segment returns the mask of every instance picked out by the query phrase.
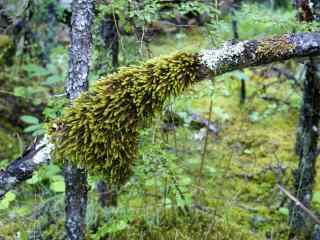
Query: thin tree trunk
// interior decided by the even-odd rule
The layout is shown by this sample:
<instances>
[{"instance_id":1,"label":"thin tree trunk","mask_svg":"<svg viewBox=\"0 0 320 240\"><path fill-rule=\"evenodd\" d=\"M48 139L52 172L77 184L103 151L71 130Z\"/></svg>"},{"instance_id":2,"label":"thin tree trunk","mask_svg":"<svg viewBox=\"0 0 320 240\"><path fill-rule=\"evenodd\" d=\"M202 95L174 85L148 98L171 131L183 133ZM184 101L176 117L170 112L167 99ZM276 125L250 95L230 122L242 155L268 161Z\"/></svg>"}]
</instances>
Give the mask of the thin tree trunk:
<instances>
[{"instance_id":1,"label":"thin tree trunk","mask_svg":"<svg viewBox=\"0 0 320 240\"><path fill-rule=\"evenodd\" d=\"M71 101L78 97L82 91L86 91L88 88L88 77L89 71L90 51L92 38L91 33L91 27L94 15L94 0L74 0L72 4L71 35L71 43L69 57L69 69L68 78L66 84L66 92L68 97ZM71 240L80 240L85 239L85 219L87 203L87 179L85 171L82 169L78 169L77 167L66 161L64 172L66 189L65 194L65 208L66 220L65 224L66 234L66 239Z\"/></svg>"},{"instance_id":2,"label":"thin tree trunk","mask_svg":"<svg viewBox=\"0 0 320 240\"><path fill-rule=\"evenodd\" d=\"M235 15L235 11L237 7L237 6L234 2L231 10L232 22L232 28L233 36L232 43L235 44L238 42L239 42L240 36L239 38L238 26L238 22ZM241 107L245 102L246 100L246 82L244 78L242 77L238 80L240 80L240 91L239 93L240 100L239 102ZM243 72L242 70L239 71Z\"/></svg>"},{"instance_id":3,"label":"thin tree trunk","mask_svg":"<svg viewBox=\"0 0 320 240\"><path fill-rule=\"evenodd\" d=\"M299 164L298 168L294 173L294 185L296 198L302 202L304 206L309 207L312 197L312 193L315 177L315 167L317 155L318 135L317 129L319 125L320 115L320 79L317 73L320 69L318 64L315 64L312 59L307 66L306 80L305 78L304 84L303 103L301 109L297 138L297 149L296 149L299 159ZM290 224L294 235L303 235L308 236L312 229L307 227L310 223L308 216L298 207L293 202L290 209Z\"/></svg>"},{"instance_id":4,"label":"thin tree trunk","mask_svg":"<svg viewBox=\"0 0 320 240\"><path fill-rule=\"evenodd\" d=\"M108 52L108 56L112 61L112 71L117 71L116 70L119 64L118 55L119 57L119 43L118 22L119 18L117 14L110 14L106 15L101 25L101 36L104 42L104 46ZM99 195L99 200L102 207L105 208L113 207L117 206L117 190L114 186L110 186L104 181L102 180L97 182L97 191Z\"/></svg>"},{"instance_id":5,"label":"thin tree trunk","mask_svg":"<svg viewBox=\"0 0 320 240\"><path fill-rule=\"evenodd\" d=\"M306 66L306 74L304 82L303 99L300 114L300 119L297 133L296 146L295 150L299 160L299 166L294 172L294 180L295 196L304 206L309 207L311 202L316 172L316 166L318 139L318 129L320 118L320 79L319 75L320 71L320 66L313 57ZM291 201L290 210L289 221L291 229L291 238L297 236L307 238L311 238L312 228L312 224L306 213L299 207L292 202ZM298 2L294 1L298 10L299 14L298 16L300 21L311 21L316 19L313 14L313 9L310 8L312 1L310 0L301 0Z\"/></svg>"}]
</instances>

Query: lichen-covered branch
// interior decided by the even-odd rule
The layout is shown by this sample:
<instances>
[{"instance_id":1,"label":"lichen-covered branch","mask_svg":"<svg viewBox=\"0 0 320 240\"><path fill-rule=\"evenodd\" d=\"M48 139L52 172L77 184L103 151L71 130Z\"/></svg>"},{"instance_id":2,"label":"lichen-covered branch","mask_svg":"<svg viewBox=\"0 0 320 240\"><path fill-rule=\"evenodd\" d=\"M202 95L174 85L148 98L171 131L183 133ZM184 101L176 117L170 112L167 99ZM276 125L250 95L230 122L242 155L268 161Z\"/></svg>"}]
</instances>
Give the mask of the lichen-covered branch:
<instances>
[{"instance_id":1,"label":"lichen-covered branch","mask_svg":"<svg viewBox=\"0 0 320 240\"><path fill-rule=\"evenodd\" d=\"M153 115L155 111L160 110L167 96L180 94L183 90L195 83L202 80L211 75L218 75L235 70L294 58L320 55L320 32L314 33L300 33L286 35L279 37L257 40L247 41L213 50L204 50L197 54L178 53L170 57L155 59L138 66L123 68L116 73L104 77L89 91L81 95L65 112L64 116L51 125L49 132L51 136L51 140L55 145L55 150L57 157L68 156L72 162L79 164L92 172L102 173L112 181L119 183L124 182L130 174L132 162L136 156L138 139L138 122ZM6 188L0 181L0 191Z\"/></svg>"},{"instance_id":2,"label":"lichen-covered branch","mask_svg":"<svg viewBox=\"0 0 320 240\"><path fill-rule=\"evenodd\" d=\"M277 61L281 61L293 58L319 55L320 51L320 32L314 32L312 33L304 33L290 34L275 38L270 38L258 40L244 41L234 45L226 45L218 49L208 50L204 50L200 52L200 59L204 67L208 67L214 75L218 75L235 70L241 69L247 67L251 67L266 64Z\"/></svg>"},{"instance_id":3,"label":"lichen-covered branch","mask_svg":"<svg viewBox=\"0 0 320 240\"><path fill-rule=\"evenodd\" d=\"M53 124L49 132L55 145L56 158L62 160L66 157L76 164L82 166L93 173L103 174L110 183L119 184L124 183L130 175L132 164L137 156L138 142L138 132L139 122L151 117L160 110L168 97L178 95L187 88L210 75L219 75L234 70L251 66L255 66L296 57L312 56L320 54L320 33L299 33L275 38L247 41L213 50L204 50L197 54L179 53L169 57L150 60L140 66L122 68L116 73L103 78L88 92L84 93L74 101L73 105L65 110L64 115Z\"/></svg>"},{"instance_id":4,"label":"lichen-covered branch","mask_svg":"<svg viewBox=\"0 0 320 240\"><path fill-rule=\"evenodd\" d=\"M27 150L25 152L22 156L14 161L9 165L5 171L0 171L0 199L9 191L21 182L26 180L32 177L33 172L42 164L47 163L50 157L50 153L53 146L49 144L46 138L43 139L35 143Z\"/></svg>"}]
</instances>

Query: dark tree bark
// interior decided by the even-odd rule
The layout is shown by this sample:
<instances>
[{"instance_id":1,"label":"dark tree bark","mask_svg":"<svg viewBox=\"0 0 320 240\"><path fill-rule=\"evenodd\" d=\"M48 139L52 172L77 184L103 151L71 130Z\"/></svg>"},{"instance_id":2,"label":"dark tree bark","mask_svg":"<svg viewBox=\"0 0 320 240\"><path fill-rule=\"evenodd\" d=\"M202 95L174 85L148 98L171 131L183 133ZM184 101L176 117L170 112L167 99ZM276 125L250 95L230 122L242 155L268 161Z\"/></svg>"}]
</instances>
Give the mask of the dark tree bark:
<instances>
[{"instance_id":1,"label":"dark tree bark","mask_svg":"<svg viewBox=\"0 0 320 240\"><path fill-rule=\"evenodd\" d=\"M57 19L56 15L57 10L56 7L57 7L55 2L50 2L47 7L48 14L47 15L47 27L48 25L47 34L47 38L45 42L44 43L44 47L42 55L43 61L46 66L49 62L50 64L50 54L52 49L54 45L54 41L56 33L55 29L57 24Z\"/></svg>"},{"instance_id":2,"label":"dark tree bark","mask_svg":"<svg viewBox=\"0 0 320 240\"><path fill-rule=\"evenodd\" d=\"M309 62L306 66L306 74L304 82L303 98L303 102L301 107L299 124L297 133L296 146L296 153L299 159L299 166L294 172L294 182L295 196L304 206L309 207L312 199L313 189L316 171L316 163L318 148L318 130L320 118L320 79L319 75L320 71L320 66L315 58L311 58ZM302 209L291 202L290 209L289 221L291 228L292 236L297 236L310 239L312 231L312 224L307 214ZM296 6L299 11L299 21L311 21L317 19L311 6L317 6L310 4L314 1L308 0L300 0L296 2Z\"/></svg>"},{"instance_id":3,"label":"dark tree bark","mask_svg":"<svg viewBox=\"0 0 320 240\"><path fill-rule=\"evenodd\" d=\"M86 91L88 87L89 64L90 60L90 51L92 39L91 32L91 27L93 22L94 12L94 0L73 0L72 5L71 32L71 43L69 57L69 69L68 78L66 84L66 92L68 97L71 101L78 97L82 91ZM69 240L80 240L85 239L85 218L87 203L87 178L86 173L83 169L79 169L66 161L64 172L66 189L65 194L65 203L66 223L65 221L66 237Z\"/></svg>"},{"instance_id":4,"label":"dark tree bark","mask_svg":"<svg viewBox=\"0 0 320 240\"><path fill-rule=\"evenodd\" d=\"M240 37L239 38L238 26L238 22L235 16L235 11L237 7L238 6L234 3L231 11L232 19L232 26L233 38L232 40L233 44L234 44L238 42ZM240 89L239 94L240 100L239 102L241 107L245 102L246 100L246 82L244 78L240 78Z\"/></svg>"},{"instance_id":5,"label":"dark tree bark","mask_svg":"<svg viewBox=\"0 0 320 240\"><path fill-rule=\"evenodd\" d=\"M104 46L107 52L111 59L112 65L112 71L116 71L119 64L118 55L119 57L119 39L118 26L119 16L116 14L110 14L105 16L101 24L101 36L103 40ZM99 199L100 203L103 208L113 207L117 206L117 190L115 186L110 186L104 181L102 180L97 182L97 191L99 195ZM106 72L112 72L107 70Z\"/></svg>"},{"instance_id":6,"label":"dark tree bark","mask_svg":"<svg viewBox=\"0 0 320 240\"><path fill-rule=\"evenodd\" d=\"M97 190L99 194L99 201L101 205L103 208L112 207L116 207L117 205L117 189L114 187L109 187L105 181L101 181L97 182Z\"/></svg>"},{"instance_id":7,"label":"dark tree bark","mask_svg":"<svg viewBox=\"0 0 320 240\"><path fill-rule=\"evenodd\" d=\"M298 168L294 173L294 180L295 196L302 202L304 206L309 207L312 198L312 194L315 177L315 167L317 155L318 135L317 129L319 125L320 115L320 79L317 73L320 69L313 59L307 65L306 79L305 79L304 84L303 103L301 109L297 138L297 145L296 149L299 160L299 164ZM303 210L292 203L290 215L290 224L293 231L297 234L310 234L311 229L307 230L308 221L309 219ZM305 233L300 233L302 231Z\"/></svg>"},{"instance_id":8,"label":"dark tree bark","mask_svg":"<svg viewBox=\"0 0 320 240\"><path fill-rule=\"evenodd\" d=\"M110 53L112 61L113 72L114 71L115 71L119 64L118 60L119 48L119 41L118 26L118 22L119 18L117 14L111 15L113 14L109 15L106 15L101 25L101 36L103 40L104 46Z\"/></svg>"}]
</instances>

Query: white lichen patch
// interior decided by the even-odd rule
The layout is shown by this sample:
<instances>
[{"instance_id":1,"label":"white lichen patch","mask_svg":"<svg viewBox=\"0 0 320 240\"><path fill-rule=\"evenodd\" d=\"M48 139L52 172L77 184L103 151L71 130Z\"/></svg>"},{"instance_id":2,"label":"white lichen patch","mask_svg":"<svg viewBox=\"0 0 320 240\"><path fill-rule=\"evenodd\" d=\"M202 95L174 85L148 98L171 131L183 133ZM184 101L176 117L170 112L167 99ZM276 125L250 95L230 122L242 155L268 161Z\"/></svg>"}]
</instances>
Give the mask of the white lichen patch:
<instances>
[{"instance_id":1,"label":"white lichen patch","mask_svg":"<svg viewBox=\"0 0 320 240\"><path fill-rule=\"evenodd\" d=\"M54 146L53 145L49 140L47 136L45 136L36 147L36 151L37 150L39 151L34 155L33 160L34 163L38 164L43 163L49 160L50 158L50 154Z\"/></svg>"},{"instance_id":2,"label":"white lichen patch","mask_svg":"<svg viewBox=\"0 0 320 240\"><path fill-rule=\"evenodd\" d=\"M207 66L207 67L215 72L218 72L221 67L226 64L231 62L238 63L245 50L245 45L244 47L245 42L240 42L240 43L233 45L223 45L221 48L215 49L202 50L200 53L200 59L201 63Z\"/></svg>"}]
</instances>

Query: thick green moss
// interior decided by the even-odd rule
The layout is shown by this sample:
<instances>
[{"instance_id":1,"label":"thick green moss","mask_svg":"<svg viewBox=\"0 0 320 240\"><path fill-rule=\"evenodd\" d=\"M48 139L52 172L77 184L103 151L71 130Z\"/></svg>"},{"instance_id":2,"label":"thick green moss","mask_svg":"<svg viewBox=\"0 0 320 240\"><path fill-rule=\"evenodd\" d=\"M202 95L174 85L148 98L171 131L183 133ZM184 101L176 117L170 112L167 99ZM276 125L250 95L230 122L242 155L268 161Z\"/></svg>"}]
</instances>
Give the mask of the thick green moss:
<instances>
[{"instance_id":1,"label":"thick green moss","mask_svg":"<svg viewBox=\"0 0 320 240\"><path fill-rule=\"evenodd\" d=\"M1 164L1 160L14 158L19 152L19 146L17 143L17 139L15 138L13 133L16 133L15 129L9 124L6 123L0 119L1 120L0 125L0 166Z\"/></svg>"},{"instance_id":2,"label":"thick green moss","mask_svg":"<svg viewBox=\"0 0 320 240\"><path fill-rule=\"evenodd\" d=\"M56 157L61 161L67 158L69 160L93 173L102 173L111 183L124 183L130 175L133 160L137 158L138 136L138 126L139 122L153 116L155 112L159 111L168 97L177 95L197 80L198 69L200 64L196 55L184 53L178 53L171 57L155 59L147 62L140 66L121 68L119 72L100 79L91 91L82 94L70 107L66 109L62 117L50 125L49 134L55 146Z\"/></svg>"}]
</instances>

